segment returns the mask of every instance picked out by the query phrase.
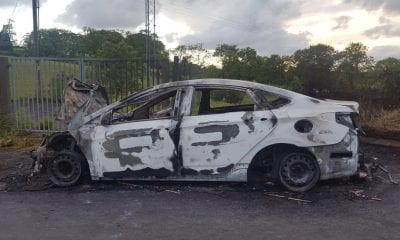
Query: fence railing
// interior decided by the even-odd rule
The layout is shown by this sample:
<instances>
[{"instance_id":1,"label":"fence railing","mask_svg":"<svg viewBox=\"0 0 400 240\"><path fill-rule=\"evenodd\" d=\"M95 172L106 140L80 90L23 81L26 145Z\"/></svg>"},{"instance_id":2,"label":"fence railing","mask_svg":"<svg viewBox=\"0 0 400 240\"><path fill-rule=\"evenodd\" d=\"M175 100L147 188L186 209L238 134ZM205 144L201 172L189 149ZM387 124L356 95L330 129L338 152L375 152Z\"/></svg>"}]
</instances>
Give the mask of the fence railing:
<instances>
[{"instance_id":1,"label":"fence railing","mask_svg":"<svg viewBox=\"0 0 400 240\"><path fill-rule=\"evenodd\" d=\"M86 58L34 58L10 57L8 60L10 109L15 118L16 125L19 130L34 131L43 131L47 132L64 130L61 124L54 120L61 105L61 97L63 88L68 81L75 78L87 83L99 83L106 88L110 101L113 102L121 99L131 94L136 91L158 84L176 80L181 80L193 78L190 68L190 64L184 63L177 61L171 62L167 59L159 60L152 60L149 69L147 69L146 61L142 59L108 59ZM197 73L197 78L203 76Z\"/></svg>"}]
</instances>

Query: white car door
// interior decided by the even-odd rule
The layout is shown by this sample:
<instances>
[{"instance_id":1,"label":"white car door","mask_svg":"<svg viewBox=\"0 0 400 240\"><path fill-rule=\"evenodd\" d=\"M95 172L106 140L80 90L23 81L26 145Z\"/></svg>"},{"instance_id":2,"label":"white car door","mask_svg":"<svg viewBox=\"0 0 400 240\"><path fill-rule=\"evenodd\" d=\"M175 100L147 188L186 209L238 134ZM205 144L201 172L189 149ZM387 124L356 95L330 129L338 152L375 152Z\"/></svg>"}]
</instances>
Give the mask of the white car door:
<instances>
[{"instance_id":1,"label":"white car door","mask_svg":"<svg viewBox=\"0 0 400 240\"><path fill-rule=\"evenodd\" d=\"M244 90L220 89L198 89L193 93L192 104L192 108L190 116L184 116L182 120L180 140L184 171L189 175L194 174L206 175L211 174L221 174L229 171L239 161L258 143L263 139L267 137L272 130L276 122L273 113L268 110L256 110L255 104L252 97Z\"/></svg>"},{"instance_id":2,"label":"white car door","mask_svg":"<svg viewBox=\"0 0 400 240\"><path fill-rule=\"evenodd\" d=\"M93 161L99 171L99 177L114 178L164 177L176 174L177 170L176 161L176 145L171 137L170 131L174 129L176 125L175 110L175 102L179 102L180 91L174 90L153 97L147 102L133 110L131 114L116 114L114 109L112 123L108 125L101 125L94 127L95 135L92 145ZM129 106L124 108L134 108L135 107ZM135 105L134 101L131 105Z\"/></svg>"}]
</instances>

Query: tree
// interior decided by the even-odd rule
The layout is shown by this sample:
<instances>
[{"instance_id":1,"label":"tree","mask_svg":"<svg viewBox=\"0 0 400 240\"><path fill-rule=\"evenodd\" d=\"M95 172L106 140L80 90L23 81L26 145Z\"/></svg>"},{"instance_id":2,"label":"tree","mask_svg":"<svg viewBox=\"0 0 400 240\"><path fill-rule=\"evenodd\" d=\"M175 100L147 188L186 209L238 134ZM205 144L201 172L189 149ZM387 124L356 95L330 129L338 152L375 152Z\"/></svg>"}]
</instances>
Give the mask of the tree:
<instances>
[{"instance_id":1,"label":"tree","mask_svg":"<svg viewBox=\"0 0 400 240\"><path fill-rule=\"evenodd\" d=\"M324 96L328 95L332 80L332 71L335 61L335 51L333 47L326 45L322 44L318 44L305 49L299 50L294 53L293 58L296 64L295 71L297 75L303 83L304 91L307 94L311 96Z\"/></svg>"},{"instance_id":2,"label":"tree","mask_svg":"<svg viewBox=\"0 0 400 240\"><path fill-rule=\"evenodd\" d=\"M375 66L375 70L376 78L383 83L383 89L384 91L382 95L391 100L398 103L400 99L399 91L400 87L400 60L393 58L388 58L377 62Z\"/></svg>"},{"instance_id":3,"label":"tree","mask_svg":"<svg viewBox=\"0 0 400 240\"><path fill-rule=\"evenodd\" d=\"M0 55L12 55L13 53L13 37L15 34L13 31L13 22L12 20L8 20L8 23L3 25L2 29L0 32Z\"/></svg>"},{"instance_id":4,"label":"tree","mask_svg":"<svg viewBox=\"0 0 400 240\"><path fill-rule=\"evenodd\" d=\"M207 65L207 61L211 58L211 53L206 49L199 43L200 44L188 45L180 45L178 46L174 49L169 52L174 56L178 56L181 61L182 61L184 57L188 62L198 65L201 67L205 67Z\"/></svg>"},{"instance_id":5,"label":"tree","mask_svg":"<svg viewBox=\"0 0 400 240\"><path fill-rule=\"evenodd\" d=\"M361 43L350 43L345 49L337 54L337 65L335 73L336 73L337 93L347 95L351 94L357 88L368 88L370 84L368 80L371 72L373 68L373 58L367 55L368 48Z\"/></svg>"},{"instance_id":6,"label":"tree","mask_svg":"<svg viewBox=\"0 0 400 240\"><path fill-rule=\"evenodd\" d=\"M116 58L133 58L137 56L137 53L133 47L129 45L123 40L118 43L112 43L108 41L103 42L100 48L97 50L95 55L99 57Z\"/></svg>"},{"instance_id":7,"label":"tree","mask_svg":"<svg viewBox=\"0 0 400 240\"><path fill-rule=\"evenodd\" d=\"M86 28L88 27L84 28L84 34L81 42L82 46L83 56L92 57L96 57L96 54L101 47L102 47L105 42L108 42L112 44L117 44L121 42L124 38L124 37L121 32L120 32L113 30L98 30L91 28Z\"/></svg>"},{"instance_id":8,"label":"tree","mask_svg":"<svg viewBox=\"0 0 400 240\"><path fill-rule=\"evenodd\" d=\"M256 74L261 66L262 64L262 57L258 56L256 50L248 47L241 49L235 45L221 44L215 49L214 56L218 57L222 63L222 77L227 78L239 79L243 79L252 81L256 81Z\"/></svg>"},{"instance_id":9,"label":"tree","mask_svg":"<svg viewBox=\"0 0 400 240\"><path fill-rule=\"evenodd\" d=\"M361 43L350 43L344 50L338 53L338 60L339 64L347 63L348 64L357 71L361 72L364 71L370 70L373 65L373 58L367 55L368 49L369 48Z\"/></svg>"},{"instance_id":10,"label":"tree","mask_svg":"<svg viewBox=\"0 0 400 240\"><path fill-rule=\"evenodd\" d=\"M138 56L144 59L146 56L146 40L148 37L143 30L138 33L130 33L128 32L126 36L126 43L134 48L135 50L138 54ZM148 38L150 38L148 42L150 43L149 49L150 51L150 55L157 59L166 59L168 58L168 54L165 49L165 46L158 38L156 34L154 41L151 37Z\"/></svg>"},{"instance_id":11,"label":"tree","mask_svg":"<svg viewBox=\"0 0 400 240\"><path fill-rule=\"evenodd\" d=\"M43 29L39 31L39 56L46 57L72 57L81 56L83 50L81 44L82 36L67 30L52 28L54 29ZM33 33L25 36L24 41L24 45L26 49L26 55L33 55Z\"/></svg>"},{"instance_id":12,"label":"tree","mask_svg":"<svg viewBox=\"0 0 400 240\"><path fill-rule=\"evenodd\" d=\"M257 73L256 81L259 82L269 84L277 85L281 85L285 83L285 62L284 58L278 55L272 55L269 57L263 57L262 60L262 65Z\"/></svg>"}]
</instances>

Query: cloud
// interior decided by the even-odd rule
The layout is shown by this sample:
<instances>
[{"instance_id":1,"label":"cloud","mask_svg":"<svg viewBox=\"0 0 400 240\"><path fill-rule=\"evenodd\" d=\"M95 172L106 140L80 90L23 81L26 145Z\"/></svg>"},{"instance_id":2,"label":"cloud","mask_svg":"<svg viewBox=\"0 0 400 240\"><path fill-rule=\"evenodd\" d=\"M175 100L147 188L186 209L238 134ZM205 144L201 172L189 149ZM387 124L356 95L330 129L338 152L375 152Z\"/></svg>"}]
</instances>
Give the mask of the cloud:
<instances>
[{"instance_id":1,"label":"cloud","mask_svg":"<svg viewBox=\"0 0 400 240\"><path fill-rule=\"evenodd\" d=\"M0 2L0 6L3 7L14 7L16 4L16 0L1 0ZM17 2L19 6L20 5L30 5L32 4L32 0L21 0Z\"/></svg>"},{"instance_id":2,"label":"cloud","mask_svg":"<svg viewBox=\"0 0 400 240\"><path fill-rule=\"evenodd\" d=\"M326 42L326 32L331 31L328 35L336 35L327 42L332 45L340 41L344 42L343 38L351 29L358 42L368 38L376 39L382 36L391 37L400 35L400 29L396 26L395 13L400 13L400 0L383 0L379 1L371 0L324 1L310 0L161 0L157 0L156 10L172 22L172 24L158 23L163 26L160 37L170 44L193 44L202 43L207 49L213 49L219 44L225 43L238 45L240 47L251 47L256 49L260 54L267 55L274 53L284 55L292 54L295 50L307 47L312 39L321 39ZM97 28L107 28L133 30L144 24L144 0L73 0L66 8L65 12L58 16L56 20L64 25L81 28L85 26ZM352 10L361 10L374 11L380 16L379 22L369 25L370 29L358 28L354 34L355 27L360 21L360 16L352 14ZM289 23L298 21L303 24L321 21L320 17L312 17L317 13L321 16L329 15L326 31L318 31L323 29L310 26L309 28L300 26L299 30L293 31L288 28ZM333 18L336 22L335 26L330 25ZM12 0L4 0L8 3ZM343 32L344 36L338 35Z\"/></svg>"},{"instance_id":3,"label":"cloud","mask_svg":"<svg viewBox=\"0 0 400 240\"><path fill-rule=\"evenodd\" d=\"M32 6L32 0L1 0L0 3L0 7L14 7L15 5L20 6ZM40 6L41 6L48 0L40 0Z\"/></svg>"},{"instance_id":4,"label":"cloud","mask_svg":"<svg viewBox=\"0 0 400 240\"><path fill-rule=\"evenodd\" d=\"M369 55L374 57L375 60L381 60L390 57L399 58L400 60L400 46L379 46L372 48L368 53Z\"/></svg>"},{"instance_id":5,"label":"cloud","mask_svg":"<svg viewBox=\"0 0 400 240\"><path fill-rule=\"evenodd\" d=\"M180 31L171 27L168 32L175 34L164 36L169 41L178 40L180 44L188 44L203 43L204 47L213 48L222 43L235 44L241 47L250 46L264 54L278 53L290 54L296 49L308 46L307 34L290 34L284 30L284 21L301 15L296 5L301 4L288 0L221 0L217 1L207 0L157 0L156 8L157 12L162 12L165 16L178 22L185 22L194 34L179 38L176 33ZM144 23L144 1L122 0L75 0L67 6L66 11L57 18L58 22L72 26L79 27L87 26L97 28L123 28L134 29Z\"/></svg>"},{"instance_id":6,"label":"cloud","mask_svg":"<svg viewBox=\"0 0 400 240\"><path fill-rule=\"evenodd\" d=\"M348 27L348 24L351 19L351 17L349 16L341 16L336 18L335 17L336 24L332 29L332 30L345 29Z\"/></svg>"},{"instance_id":7,"label":"cloud","mask_svg":"<svg viewBox=\"0 0 400 240\"><path fill-rule=\"evenodd\" d=\"M144 1L128 0L115 0L111 1L107 0L75 0L67 6L66 11L55 20L71 26L80 27L80 28L85 26L97 28L134 28L141 24L145 21L145 11Z\"/></svg>"},{"instance_id":8,"label":"cloud","mask_svg":"<svg viewBox=\"0 0 400 240\"><path fill-rule=\"evenodd\" d=\"M348 0L344 2L346 3L345 4L351 3L349 4L355 4L360 6L363 8L371 11L376 10L382 9L383 10L387 13L394 14L398 14L400 11L400 1L398 0Z\"/></svg>"},{"instance_id":9,"label":"cloud","mask_svg":"<svg viewBox=\"0 0 400 240\"><path fill-rule=\"evenodd\" d=\"M308 46L307 33L295 34L290 34L284 30L285 21L300 16L296 2L284 0L272 0L268 1L260 0L245 1L241 0L222 0L218 1L196 0L187 0L171 1L161 1L161 11L171 18L188 23L195 32L180 39L180 44L190 44L203 43L204 47L211 49L222 43L233 44L243 47L249 46L256 49L260 54L271 54L275 53L284 54L292 54L295 50Z\"/></svg>"},{"instance_id":10,"label":"cloud","mask_svg":"<svg viewBox=\"0 0 400 240\"><path fill-rule=\"evenodd\" d=\"M365 31L364 34L365 35L373 39L377 39L381 37L400 37L400 26L396 24L384 24L386 25L382 25L374 27Z\"/></svg>"}]
</instances>

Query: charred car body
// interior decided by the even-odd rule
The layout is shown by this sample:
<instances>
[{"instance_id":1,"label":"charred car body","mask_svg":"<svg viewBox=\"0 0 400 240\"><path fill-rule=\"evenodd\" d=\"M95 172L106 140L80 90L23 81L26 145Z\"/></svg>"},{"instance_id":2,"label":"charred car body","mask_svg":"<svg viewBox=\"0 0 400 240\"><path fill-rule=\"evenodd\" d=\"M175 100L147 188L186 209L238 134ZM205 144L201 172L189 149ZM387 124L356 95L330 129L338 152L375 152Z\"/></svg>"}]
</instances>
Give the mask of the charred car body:
<instances>
[{"instance_id":1,"label":"charred car body","mask_svg":"<svg viewBox=\"0 0 400 240\"><path fill-rule=\"evenodd\" d=\"M320 180L350 176L356 173L358 165L358 129L354 118L358 113L358 104L354 102L330 101L319 100L287 90L266 85L245 81L221 79L200 79L162 84L136 93L120 101L108 105L104 91L98 86L87 86L77 81L72 81L64 92L65 101L60 118L67 123L68 131L54 134L46 138L38 149L33 152L35 171L40 172L46 171L53 183L59 186L67 186L75 184L87 168L92 180L123 179L136 180L245 181L264 181L274 179L283 186L293 191L305 191L310 189ZM88 97L84 99L72 101L67 99L70 91L78 91Z\"/></svg>"}]
</instances>

